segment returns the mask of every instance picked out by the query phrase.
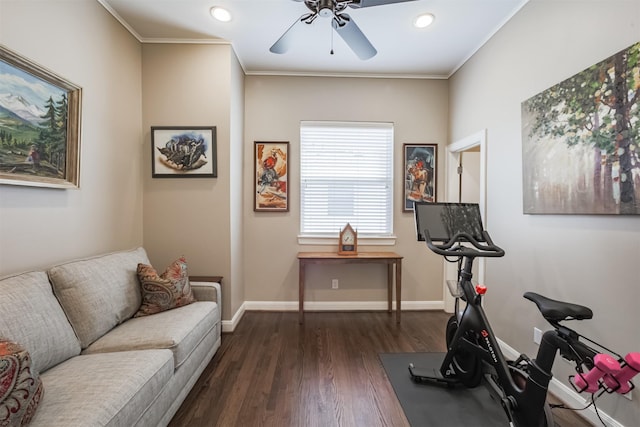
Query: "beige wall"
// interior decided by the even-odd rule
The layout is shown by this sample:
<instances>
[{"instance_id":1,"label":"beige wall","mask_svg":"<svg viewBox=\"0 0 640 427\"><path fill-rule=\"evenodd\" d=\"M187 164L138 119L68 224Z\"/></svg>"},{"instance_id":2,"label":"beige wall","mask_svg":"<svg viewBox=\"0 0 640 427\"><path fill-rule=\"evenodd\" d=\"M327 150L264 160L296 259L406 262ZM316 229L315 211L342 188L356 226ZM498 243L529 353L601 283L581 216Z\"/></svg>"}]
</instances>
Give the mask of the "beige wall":
<instances>
[{"instance_id":1,"label":"beige wall","mask_svg":"<svg viewBox=\"0 0 640 427\"><path fill-rule=\"evenodd\" d=\"M142 245L142 160L140 54L140 44L95 1L14 1L0 0L0 43L82 87L82 133L80 171L80 190L64 190L2 185L0 189L0 276L30 269L39 269L74 258Z\"/></svg>"},{"instance_id":2,"label":"beige wall","mask_svg":"<svg viewBox=\"0 0 640 427\"><path fill-rule=\"evenodd\" d=\"M426 246L416 243L413 215L402 212L402 143L439 143L440 167L444 169L443 150L447 140L448 82L443 80L246 76L246 87L244 176L245 300L252 301L289 302L296 308L298 297L298 266L296 256L297 251L336 251L337 247L299 245L297 239L299 231L299 128L301 120L389 121L395 123L394 204L394 231L398 237L396 246L358 246L361 251L396 251L404 257L402 300L417 301L442 301L442 262L434 257L428 257ZM350 266L312 267L308 269L306 301L339 301L386 302L386 273L382 265ZM290 211L286 213L253 212L253 159L254 141L289 141L290 159L289 177ZM331 290L331 278L339 278L340 290ZM444 188L441 180L438 187Z\"/></svg>"},{"instance_id":3,"label":"beige wall","mask_svg":"<svg viewBox=\"0 0 640 427\"><path fill-rule=\"evenodd\" d=\"M640 349L637 331L639 290L635 260L640 252L640 218L608 216L531 216L522 214L520 102L640 39L640 4L637 0L583 1L532 0L449 81L431 80L244 76L230 45L141 45L95 1L0 1L0 42L83 87L83 113L80 190L69 190L0 186L0 275L47 266L60 261L145 244L154 265L165 265L181 254L187 255L192 275L225 275L223 286L223 319L230 319L246 300L297 303L298 270L295 256L298 251L334 249L326 246L304 246L297 243L299 220L299 124L301 120L393 121L395 125L395 191L394 227L398 238L396 246L366 247L362 250L393 250L405 256L403 301L441 301L442 261L415 240L412 215L401 211L402 143L439 143L439 195L444 193L444 145L486 128L488 137L487 226L497 242L507 249L506 258L487 262L487 308L497 334L512 346L533 356L532 327L547 328L533 306L520 297L526 289L592 306L597 320L578 323L577 328L623 353ZM214 179L152 179L150 167L150 125L207 125L218 126L218 177ZM253 213L253 141L290 141L290 211L286 213ZM385 301L383 267L343 266L309 271L307 301ZM606 411L628 426L640 417L639 402L608 395L599 401ZM332 277L340 279L340 291L329 290ZM568 375L567 365L558 361L558 372Z\"/></svg>"},{"instance_id":4,"label":"beige wall","mask_svg":"<svg viewBox=\"0 0 640 427\"><path fill-rule=\"evenodd\" d=\"M142 48L143 114L144 146L149 156L144 161L144 244L152 261L159 266L167 265L180 255L186 255L191 275L223 275L223 318L230 318L232 305L239 306L239 302L232 303L232 297L241 298L243 293L237 290L233 275L239 271L237 260L232 261L232 253L241 252L241 247L231 239L240 238L241 230L236 218L241 200L233 193L241 187L236 181L239 175L237 163L240 156L238 150L242 136L241 117L231 118L231 111L238 113L242 107L241 92L242 83L235 57L230 45L176 44L144 44ZM217 178L167 179L151 178L150 126L206 126L215 125L217 129Z\"/></svg>"},{"instance_id":5,"label":"beige wall","mask_svg":"<svg viewBox=\"0 0 640 427\"><path fill-rule=\"evenodd\" d=\"M640 216L523 215L522 203L521 108L522 101L627 47L640 40L640 4L637 0L583 1L532 0L451 79L450 112L452 142L486 127L488 151L488 228L496 243L506 248L505 258L488 261L486 307L497 335L513 347L534 356L537 348L532 341L532 327L548 328L533 304L522 298L524 292L530 290L558 299L584 304L593 308L595 320L572 323L577 329L623 354L640 349L639 322L640 281L636 265L640 251ZM634 394L632 402L616 394L598 399L598 406L625 425L636 425L640 417L640 399ZM570 372L569 364L558 360L554 369L557 377L565 382Z\"/></svg>"},{"instance_id":6,"label":"beige wall","mask_svg":"<svg viewBox=\"0 0 640 427\"><path fill-rule=\"evenodd\" d=\"M236 313L245 300L244 279L244 259L243 204L243 188L244 120L245 95L244 88L244 73L236 57L231 55L231 89L230 158L229 166L230 178L230 221L231 243L230 247L231 255L231 264L230 268L234 286L225 288L230 292L230 316Z\"/></svg>"}]
</instances>

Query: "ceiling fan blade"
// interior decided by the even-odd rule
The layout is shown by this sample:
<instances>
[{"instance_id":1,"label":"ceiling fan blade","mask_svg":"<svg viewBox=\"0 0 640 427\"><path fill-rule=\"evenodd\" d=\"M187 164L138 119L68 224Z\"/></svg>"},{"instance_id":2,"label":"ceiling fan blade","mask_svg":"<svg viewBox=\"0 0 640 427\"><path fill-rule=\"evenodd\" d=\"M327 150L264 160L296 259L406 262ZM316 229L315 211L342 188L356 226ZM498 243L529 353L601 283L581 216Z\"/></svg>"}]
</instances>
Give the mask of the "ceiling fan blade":
<instances>
[{"instance_id":1,"label":"ceiling fan blade","mask_svg":"<svg viewBox=\"0 0 640 427\"><path fill-rule=\"evenodd\" d=\"M287 52L292 45L292 43L295 38L295 33L294 28L299 24L309 19L313 14L304 14L293 23L273 45L269 49L272 53L281 54Z\"/></svg>"},{"instance_id":2,"label":"ceiling fan blade","mask_svg":"<svg viewBox=\"0 0 640 427\"><path fill-rule=\"evenodd\" d=\"M353 20L352 20L348 14L344 13L336 16L332 21L332 25L335 30L360 59L364 60L369 59L376 55L377 51Z\"/></svg>"},{"instance_id":3,"label":"ceiling fan blade","mask_svg":"<svg viewBox=\"0 0 640 427\"><path fill-rule=\"evenodd\" d=\"M349 7L354 8L363 8L368 7L379 6L389 4L400 3L404 2L415 1L416 0L354 0L353 2L349 3Z\"/></svg>"}]
</instances>

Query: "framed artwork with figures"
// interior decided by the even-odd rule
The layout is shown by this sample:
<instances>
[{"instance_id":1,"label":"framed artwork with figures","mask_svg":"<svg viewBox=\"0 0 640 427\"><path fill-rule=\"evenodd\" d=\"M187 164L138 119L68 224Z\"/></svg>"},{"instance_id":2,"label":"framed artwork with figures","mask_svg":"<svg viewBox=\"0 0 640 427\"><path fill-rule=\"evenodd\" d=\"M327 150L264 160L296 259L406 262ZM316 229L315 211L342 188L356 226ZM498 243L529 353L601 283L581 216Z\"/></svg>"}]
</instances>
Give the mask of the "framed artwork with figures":
<instances>
[{"instance_id":1,"label":"framed artwork with figures","mask_svg":"<svg viewBox=\"0 0 640 427\"><path fill-rule=\"evenodd\" d=\"M287 212L289 209L288 186L288 168L289 142L254 142L254 211L259 212Z\"/></svg>"},{"instance_id":2,"label":"framed artwork with figures","mask_svg":"<svg viewBox=\"0 0 640 427\"><path fill-rule=\"evenodd\" d=\"M404 180L403 203L403 211L408 212L413 212L414 208L413 206L414 202L436 202L437 178L437 144L404 144L403 149L404 169L403 167Z\"/></svg>"},{"instance_id":3,"label":"framed artwork with figures","mask_svg":"<svg viewBox=\"0 0 640 427\"><path fill-rule=\"evenodd\" d=\"M216 126L152 126L151 131L152 171L152 178L202 178L217 177L217 159Z\"/></svg>"}]
</instances>

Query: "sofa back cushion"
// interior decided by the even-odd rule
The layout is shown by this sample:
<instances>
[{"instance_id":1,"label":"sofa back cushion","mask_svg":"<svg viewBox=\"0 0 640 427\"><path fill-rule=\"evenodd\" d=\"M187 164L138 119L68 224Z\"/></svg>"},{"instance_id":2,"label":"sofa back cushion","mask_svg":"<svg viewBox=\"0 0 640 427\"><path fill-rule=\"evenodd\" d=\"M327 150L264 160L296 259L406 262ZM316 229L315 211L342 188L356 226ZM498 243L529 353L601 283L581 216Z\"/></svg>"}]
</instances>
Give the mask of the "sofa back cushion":
<instances>
[{"instance_id":1,"label":"sofa back cushion","mask_svg":"<svg viewBox=\"0 0 640 427\"><path fill-rule=\"evenodd\" d=\"M134 250L118 252L87 259L75 261L53 267L48 272L55 294L58 298L78 338L83 349L117 325L132 317L141 305L141 293L137 275L137 264L150 262L143 247Z\"/></svg>"},{"instance_id":2,"label":"sofa back cushion","mask_svg":"<svg viewBox=\"0 0 640 427\"><path fill-rule=\"evenodd\" d=\"M0 335L21 344L31 355L33 369L38 372L42 372L80 353L80 345L68 320L53 293L49 281L45 272L29 272L0 280Z\"/></svg>"}]
</instances>

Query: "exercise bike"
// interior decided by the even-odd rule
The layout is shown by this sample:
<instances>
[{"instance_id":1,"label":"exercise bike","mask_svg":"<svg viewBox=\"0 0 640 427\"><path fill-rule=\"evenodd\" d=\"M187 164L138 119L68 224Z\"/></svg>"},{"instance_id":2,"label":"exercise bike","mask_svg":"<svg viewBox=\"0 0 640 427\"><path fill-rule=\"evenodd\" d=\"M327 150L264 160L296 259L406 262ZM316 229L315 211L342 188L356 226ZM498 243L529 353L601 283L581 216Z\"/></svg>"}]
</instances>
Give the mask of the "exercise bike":
<instances>
[{"instance_id":1,"label":"exercise bike","mask_svg":"<svg viewBox=\"0 0 640 427\"><path fill-rule=\"evenodd\" d=\"M502 257L506 253L493 242L482 224L478 204L416 202L414 208L418 239L426 242L428 248L451 262L458 262L458 281L447 285L455 299L455 310L446 327L447 352L439 370L422 369L410 363L409 371L413 381L450 387L461 385L471 388L484 382L493 398L500 403L512 427L554 426L553 417L546 399L554 360L558 351L564 359L575 363L576 374L570 376L570 382L576 391L592 393L601 392L626 394L635 387L631 380L640 370L640 353L630 353L623 357L574 331L561 322L569 320L583 320L592 318L593 312L585 306L554 300L532 292L526 292L523 297L534 302L542 315L554 328L544 333L535 360L523 354L514 361L508 361L502 353L482 305L482 300L486 290L485 286L472 284L473 259L480 257Z\"/></svg>"}]
</instances>

